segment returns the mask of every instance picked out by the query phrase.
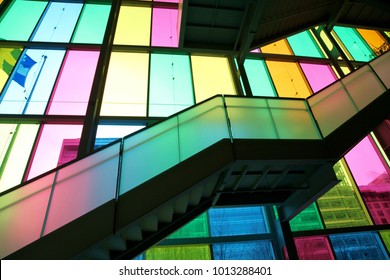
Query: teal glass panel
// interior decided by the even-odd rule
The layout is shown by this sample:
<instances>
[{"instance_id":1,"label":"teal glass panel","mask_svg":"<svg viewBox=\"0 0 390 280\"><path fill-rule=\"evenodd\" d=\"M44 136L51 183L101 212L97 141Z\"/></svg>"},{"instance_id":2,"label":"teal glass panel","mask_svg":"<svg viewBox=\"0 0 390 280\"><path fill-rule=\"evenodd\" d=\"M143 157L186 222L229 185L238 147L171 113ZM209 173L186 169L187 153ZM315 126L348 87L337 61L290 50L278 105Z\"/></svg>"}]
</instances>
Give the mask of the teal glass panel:
<instances>
[{"instance_id":1,"label":"teal glass panel","mask_svg":"<svg viewBox=\"0 0 390 280\"><path fill-rule=\"evenodd\" d=\"M103 40L109 15L111 9L111 5L97 4L92 4L86 3L83 9L79 20L75 30L75 33L72 39L72 42L77 43L82 43L101 44Z\"/></svg>"},{"instance_id":2,"label":"teal glass panel","mask_svg":"<svg viewBox=\"0 0 390 280\"><path fill-rule=\"evenodd\" d=\"M109 201L115 199L119 158L120 142L63 168L59 170L56 178L54 192L52 193L51 202L44 231L45 235L76 219ZM107 220L106 223L111 224L111 220ZM104 221L99 222L104 224Z\"/></svg>"},{"instance_id":3,"label":"teal glass panel","mask_svg":"<svg viewBox=\"0 0 390 280\"><path fill-rule=\"evenodd\" d=\"M389 258L377 233L368 232L366 233L358 233L344 234L330 235L329 237L337 260L385 260L389 259Z\"/></svg>"},{"instance_id":4,"label":"teal glass panel","mask_svg":"<svg viewBox=\"0 0 390 280\"><path fill-rule=\"evenodd\" d=\"M158 246L152 248L146 251L145 256L146 254L146 260L211 260L211 253L209 245L190 245L188 246L166 246L162 247Z\"/></svg>"},{"instance_id":5,"label":"teal glass panel","mask_svg":"<svg viewBox=\"0 0 390 280\"><path fill-rule=\"evenodd\" d=\"M6 256L40 238L41 233L47 208L51 191L51 188L54 181L55 174L52 173L40 179L32 182L25 186L0 197L0 244L0 258L2 259Z\"/></svg>"},{"instance_id":6,"label":"teal glass panel","mask_svg":"<svg viewBox=\"0 0 390 280\"><path fill-rule=\"evenodd\" d=\"M360 35L354 28L335 26L333 29L344 45L352 56L354 60L359 61L367 62L375 58L375 54L372 50Z\"/></svg>"},{"instance_id":7,"label":"teal glass panel","mask_svg":"<svg viewBox=\"0 0 390 280\"><path fill-rule=\"evenodd\" d=\"M264 213L263 207L235 207L231 208L213 208L209 210L209 216L211 236L232 236L237 235L256 234L267 233L268 230Z\"/></svg>"},{"instance_id":8,"label":"teal glass panel","mask_svg":"<svg viewBox=\"0 0 390 280\"><path fill-rule=\"evenodd\" d=\"M28 41L28 40L47 4L47 2L45 1L14 0L9 7L5 13L1 16L0 21L0 39L5 40Z\"/></svg>"},{"instance_id":9,"label":"teal glass panel","mask_svg":"<svg viewBox=\"0 0 390 280\"><path fill-rule=\"evenodd\" d=\"M265 63L263 60L250 59L246 59L244 63L245 70L248 78L253 96L258 96L273 97L277 96L276 91L273 84Z\"/></svg>"},{"instance_id":10,"label":"teal glass panel","mask_svg":"<svg viewBox=\"0 0 390 280\"><path fill-rule=\"evenodd\" d=\"M71 3L51 2L45 12L44 16L39 25L33 36L33 41L56 42L69 42L73 32L74 28L79 16L83 4L77 3Z\"/></svg>"},{"instance_id":11,"label":"teal glass panel","mask_svg":"<svg viewBox=\"0 0 390 280\"><path fill-rule=\"evenodd\" d=\"M22 55L22 59L30 59L35 62L29 69L19 64L17 70L23 73L23 83L20 82L21 78L15 79L9 82L7 89L3 91L2 100L0 106L0 113L7 114L43 114L47 106L47 104L55 82L65 54L65 50L53 50L29 49Z\"/></svg>"},{"instance_id":12,"label":"teal glass panel","mask_svg":"<svg viewBox=\"0 0 390 280\"><path fill-rule=\"evenodd\" d=\"M213 245L213 259L216 260L274 260L275 257L271 241L253 241L251 242L230 243L216 244Z\"/></svg>"},{"instance_id":13,"label":"teal glass panel","mask_svg":"<svg viewBox=\"0 0 390 280\"><path fill-rule=\"evenodd\" d=\"M216 97L209 101L193 108L178 115L180 147L180 161L184 160L221 140L230 138L223 102L221 97Z\"/></svg>"},{"instance_id":14,"label":"teal glass panel","mask_svg":"<svg viewBox=\"0 0 390 280\"><path fill-rule=\"evenodd\" d=\"M328 238L325 236L308 236L310 237L305 237L293 238L296 246L299 259L304 260L334 260L334 258L330 244Z\"/></svg>"},{"instance_id":15,"label":"teal glass panel","mask_svg":"<svg viewBox=\"0 0 390 280\"><path fill-rule=\"evenodd\" d=\"M140 132L124 140L124 147L122 163L122 172L120 188L120 194L124 193L175 165L179 162L179 149L177 123L177 118L173 118Z\"/></svg>"},{"instance_id":16,"label":"teal glass panel","mask_svg":"<svg viewBox=\"0 0 390 280\"><path fill-rule=\"evenodd\" d=\"M209 235L209 231L207 214L205 213L204 213L192 221L176 231L167 238L169 239L189 238L204 237L208 237Z\"/></svg>"},{"instance_id":17,"label":"teal glass panel","mask_svg":"<svg viewBox=\"0 0 390 280\"><path fill-rule=\"evenodd\" d=\"M150 76L149 95L149 116L169 116L194 104L194 96L192 84L192 78L191 73L190 60L188 55L160 54L152 54L151 57Z\"/></svg>"},{"instance_id":18,"label":"teal glass panel","mask_svg":"<svg viewBox=\"0 0 390 280\"><path fill-rule=\"evenodd\" d=\"M322 229L324 228L321 219L318 209L315 203L313 203L305 209L292 219L289 223L292 231L300 231L313 230Z\"/></svg>"},{"instance_id":19,"label":"teal glass panel","mask_svg":"<svg viewBox=\"0 0 390 280\"><path fill-rule=\"evenodd\" d=\"M313 57L324 58L324 55L317 43L312 36L310 32L311 31L303 31L287 38L289 44L293 51L295 55L302 56L308 56Z\"/></svg>"},{"instance_id":20,"label":"teal glass panel","mask_svg":"<svg viewBox=\"0 0 390 280\"><path fill-rule=\"evenodd\" d=\"M321 135L320 135L316 124L305 100L291 100L269 99L268 103L272 113L272 117L275 123L279 139L321 139Z\"/></svg>"}]
</instances>

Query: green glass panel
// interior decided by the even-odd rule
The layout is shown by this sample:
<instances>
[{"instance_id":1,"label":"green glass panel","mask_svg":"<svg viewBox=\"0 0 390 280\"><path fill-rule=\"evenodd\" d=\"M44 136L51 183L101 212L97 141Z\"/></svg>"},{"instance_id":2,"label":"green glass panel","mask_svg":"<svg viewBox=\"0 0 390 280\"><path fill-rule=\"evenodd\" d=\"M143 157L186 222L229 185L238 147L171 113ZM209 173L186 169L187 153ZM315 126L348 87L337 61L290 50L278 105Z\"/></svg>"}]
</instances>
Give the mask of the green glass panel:
<instances>
[{"instance_id":1,"label":"green glass panel","mask_svg":"<svg viewBox=\"0 0 390 280\"><path fill-rule=\"evenodd\" d=\"M150 80L149 97L149 116L169 116L194 104L194 97L193 93L190 60L188 55L160 54L152 54L151 57Z\"/></svg>"},{"instance_id":2,"label":"green glass panel","mask_svg":"<svg viewBox=\"0 0 390 280\"><path fill-rule=\"evenodd\" d=\"M342 181L339 183L324 195L317 201L326 228L340 228L345 227L366 226L372 224L367 211L358 192L352 177L344 160L341 160L333 167L337 178Z\"/></svg>"},{"instance_id":3,"label":"green glass panel","mask_svg":"<svg viewBox=\"0 0 390 280\"><path fill-rule=\"evenodd\" d=\"M217 97L184 112L178 116L179 126L180 152L180 161L184 160L221 140L230 138L227 124L226 115L224 109L224 105L221 97Z\"/></svg>"},{"instance_id":4,"label":"green glass panel","mask_svg":"<svg viewBox=\"0 0 390 280\"><path fill-rule=\"evenodd\" d=\"M335 32L349 52L356 61L362 61L366 62L371 60L376 57L374 53L371 49L356 30L357 29L346 27L341 27L337 26L333 28Z\"/></svg>"},{"instance_id":5,"label":"green glass panel","mask_svg":"<svg viewBox=\"0 0 390 280\"><path fill-rule=\"evenodd\" d=\"M83 9L78 23L75 32L72 42L77 43L85 43L100 44L102 43L111 7L110 5L96 4L85 4Z\"/></svg>"},{"instance_id":6,"label":"green glass panel","mask_svg":"<svg viewBox=\"0 0 390 280\"><path fill-rule=\"evenodd\" d=\"M319 214L318 209L315 203L313 203L305 209L290 221L290 226L292 231L300 231L313 230L322 229L324 228Z\"/></svg>"},{"instance_id":7,"label":"green glass panel","mask_svg":"<svg viewBox=\"0 0 390 280\"><path fill-rule=\"evenodd\" d=\"M204 213L192 221L176 231L168 237L168 239L185 238L203 237L207 237L209 236L209 232L207 215L208 214Z\"/></svg>"},{"instance_id":8,"label":"green glass panel","mask_svg":"<svg viewBox=\"0 0 390 280\"><path fill-rule=\"evenodd\" d=\"M386 231L381 231L379 232L382 239L386 247L388 252L390 253L390 230L384 230Z\"/></svg>"},{"instance_id":9,"label":"green glass panel","mask_svg":"<svg viewBox=\"0 0 390 280\"><path fill-rule=\"evenodd\" d=\"M304 31L289 37L287 39L295 55L302 56L307 56L314 57L323 58L324 56L320 48L312 36L309 31Z\"/></svg>"},{"instance_id":10,"label":"green glass panel","mask_svg":"<svg viewBox=\"0 0 390 280\"><path fill-rule=\"evenodd\" d=\"M47 4L47 1L38 1L18 0L14 0L5 13L1 16L0 21L0 39L7 40L27 41L28 40L38 21Z\"/></svg>"},{"instance_id":11,"label":"green glass panel","mask_svg":"<svg viewBox=\"0 0 390 280\"><path fill-rule=\"evenodd\" d=\"M248 77L252 93L255 96L270 96L272 97L277 96L276 92L269 74L264 61L262 60L250 59L246 59L244 63L245 70Z\"/></svg>"},{"instance_id":12,"label":"green glass panel","mask_svg":"<svg viewBox=\"0 0 390 280\"><path fill-rule=\"evenodd\" d=\"M210 260L211 256L210 247L207 245L192 245L190 246L174 246L154 247L146 251L146 260Z\"/></svg>"}]
</instances>

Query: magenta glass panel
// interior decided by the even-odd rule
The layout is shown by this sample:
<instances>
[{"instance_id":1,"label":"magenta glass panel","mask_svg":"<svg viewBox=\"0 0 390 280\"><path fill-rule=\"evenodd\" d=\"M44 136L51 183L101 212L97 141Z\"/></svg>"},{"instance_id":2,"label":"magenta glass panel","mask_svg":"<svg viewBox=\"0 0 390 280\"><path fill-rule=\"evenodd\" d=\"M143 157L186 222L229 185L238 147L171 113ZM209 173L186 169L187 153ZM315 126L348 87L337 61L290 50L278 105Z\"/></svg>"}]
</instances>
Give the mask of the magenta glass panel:
<instances>
[{"instance_id":1,"label":"magenta glass panel","mask_svg":"<svg viewBox=\"0 0 390 280\"><path fill-rule=\"evenodd\" d=\"M178 47L177 21L178 21L178 9L158 8L153 8L152 31L152 43L151 41L152 46Z\"/></svg>"},{"instance_id":2,"label":"magenta glass panel","mask_svg":"<svg viewBox=\"0 0 390 280\"><path fill-rule=\"evenodd\" d=\"M300 63L300 65L312 89L314 93L319 91L330 84L337 80L337 76L334 73L332 69L329 65L313 64L304 63Z\"/></svg>"},{"instance_id":3,"label":"magenta glass panel","mask_svg":"<svg viewBox=\"0 0 390 280\"><path fill-rule=\"evenodd\" d=\"M330 244L328 239L324 236L317 236L313 237L300 237L294 239L299 259L304 260L334 260L334 258Z\"/></svg>"},{"instance_id":4,"label":"magenta glass panel","mask_svg":"<svg viewBox=\"0 0 390 280\"><path fill-rule=\"evenodd\" d=\"M49 103L48 110L48 114L63 115L85 115L93 80L99 55L99 51L80 51L72 50L67 52L61 71L53 92L53 95Z\"/></svg>"},{"instance_id":5,"label":"magenta glass panel","mask_svg":"<svg viewBox=\"0 0 390 280\"><path fill-rule=\"evenodd\" d=\"M382 158L370 136L367 136L350 151L345 157L348 164L361 193L362 198L366 204L368 209L375 224L390 224L390 169Z\"/></svg>"},{"instance_id":6,"label":"magenta glass panel","mask_svg":"<svg viewBox=\"0 0 390 280\"><path fill-rule=\"evenodd\" d=\"M83 125L50 125L46 124L48 125L44 125L40 133L39 140L37 141L35 153L34 153L28 174L28 179L35 177L51 169L55 168L58 164L61 159L64 164L63 157L61 154L63 149L64 143L66 143L68 139L79 139L81 135Z\"/></svg>"}]
</instances>

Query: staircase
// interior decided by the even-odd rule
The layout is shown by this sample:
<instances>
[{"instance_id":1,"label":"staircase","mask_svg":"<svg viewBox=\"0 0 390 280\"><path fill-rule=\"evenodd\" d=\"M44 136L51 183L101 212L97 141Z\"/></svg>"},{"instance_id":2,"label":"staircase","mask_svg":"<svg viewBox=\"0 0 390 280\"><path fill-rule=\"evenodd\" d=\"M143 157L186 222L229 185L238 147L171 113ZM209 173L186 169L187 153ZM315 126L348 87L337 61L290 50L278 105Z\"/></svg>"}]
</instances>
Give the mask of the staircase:
<instances>
[{"instance_id":1,"label":"staircase","mask_svg":"<svg viewBox=\"0 0 390 280\"><path fill-rule=\"evenodd\" d=\"M212 206L221 205L263 204L270 203L279 205L281 220L288 221L338 182L331 167L348 150L390 114L390 76L388 72L390 64L390 53L387 53L307 99L253 98L230 96L217 96L170 117L166 120L117 141L84 158L71 162L1 194L0 199L0 258L12 259L131 259L162 239Z\"/></svg>"}]
</instances>

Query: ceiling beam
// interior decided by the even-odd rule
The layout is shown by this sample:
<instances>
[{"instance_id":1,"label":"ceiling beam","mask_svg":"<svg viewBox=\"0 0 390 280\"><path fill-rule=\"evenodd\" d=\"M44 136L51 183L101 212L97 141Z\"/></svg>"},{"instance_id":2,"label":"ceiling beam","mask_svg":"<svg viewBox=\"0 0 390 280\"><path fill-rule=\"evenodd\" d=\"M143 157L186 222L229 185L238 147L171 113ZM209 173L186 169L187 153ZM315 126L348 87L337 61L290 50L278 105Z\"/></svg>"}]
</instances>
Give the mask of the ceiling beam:
<instances>
[{"instance_id":1,"label":"ceiling beam","mask_svg":"<svg viewBox=\"0 0 390 280\"><path fill-rule=\"evenodd\" d=\"M344 14L347 8L347 4L349 3L349 0L339 0L337 4L334 5L334 8L330 17L327 23L325 28L330 32L333 28L340 18L342 14Z\"/></svg>"}]
</instances>

